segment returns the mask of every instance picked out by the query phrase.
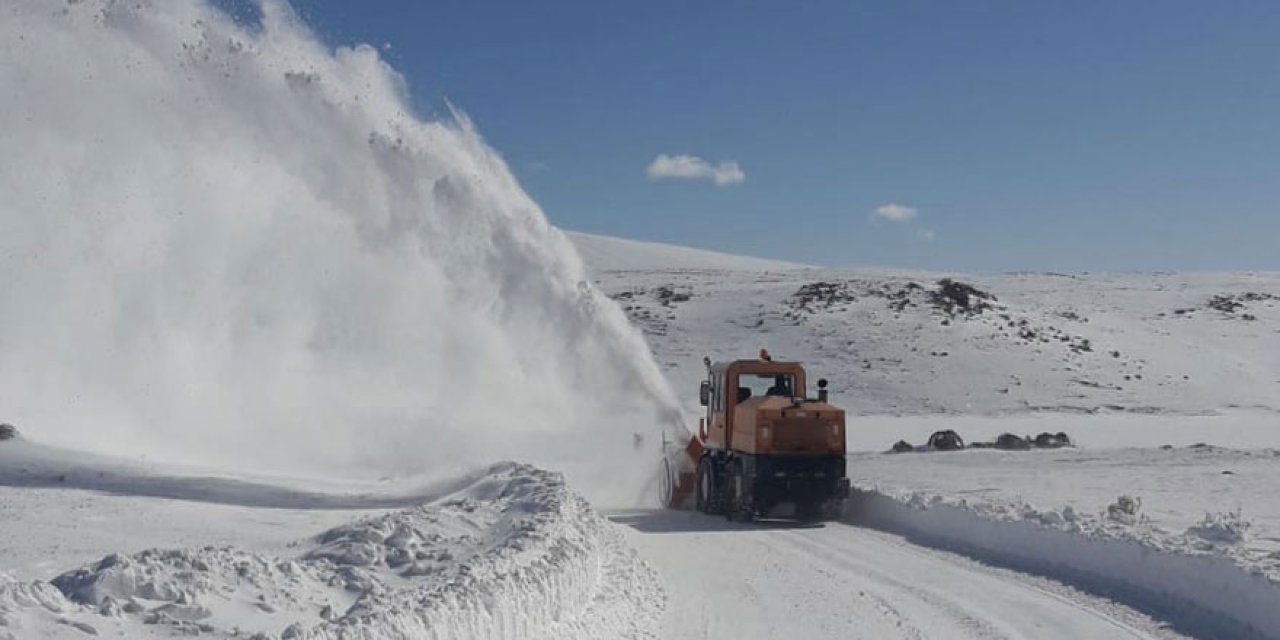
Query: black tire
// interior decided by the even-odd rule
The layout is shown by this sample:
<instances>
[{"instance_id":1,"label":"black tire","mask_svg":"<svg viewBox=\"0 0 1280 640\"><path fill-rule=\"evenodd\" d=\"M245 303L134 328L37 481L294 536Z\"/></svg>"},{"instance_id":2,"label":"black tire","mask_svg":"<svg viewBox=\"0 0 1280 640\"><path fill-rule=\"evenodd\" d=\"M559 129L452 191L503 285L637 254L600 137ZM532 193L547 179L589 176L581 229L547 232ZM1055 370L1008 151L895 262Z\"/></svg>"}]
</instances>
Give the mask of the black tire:
<instances>
[{"instance_id":1,"label":"black tire","mask_svg":"<svg viewBox=\"0 0 1280 640\"><path fill-rule=\"evenodd\" d=\"M731 474L725 480L726 485L723 492L723 508L726 519L732 521L749 523L754 520L754 506L749 495L745 496L739 493L740 481L743 475L741 464L735 461Z\"/></svg>"},{"instance_id":2,"label":"black tire","mask_svg":"<svg viewBox=\"0 0 1280 640\"><path fill-rule=\"evenodd\" d=\"M662 506L666 508L677 508L674 498L674 491L675 479L670 461L664 457L661 462L659 473L659 499Z\"/></svg>"},{"instance_id":3,"label":"black tire","mask_svg":"<svg viewBox=\"0 0 1280 640\"><path fill-rule=\"evenodd\" d=\"M697 472L697 476L695 492L695 507L697 511L704 513L710 513L711 498L714 492L712 482L713 480L708 459L704 458L699 461Z\"/></svg>"},{"instance_id":4,"label":"black tire","mask_svg":"<svg viewBox=\"0 0 1280 640\"><path fill-rule=\"evenodd\" d=\"M716 481L715 464L710 458L703 458L699 464L698 473L697 494L698 510L704 513L712 514L722 513L724 504L722 486Z\"/></svg>"}]
</instances>

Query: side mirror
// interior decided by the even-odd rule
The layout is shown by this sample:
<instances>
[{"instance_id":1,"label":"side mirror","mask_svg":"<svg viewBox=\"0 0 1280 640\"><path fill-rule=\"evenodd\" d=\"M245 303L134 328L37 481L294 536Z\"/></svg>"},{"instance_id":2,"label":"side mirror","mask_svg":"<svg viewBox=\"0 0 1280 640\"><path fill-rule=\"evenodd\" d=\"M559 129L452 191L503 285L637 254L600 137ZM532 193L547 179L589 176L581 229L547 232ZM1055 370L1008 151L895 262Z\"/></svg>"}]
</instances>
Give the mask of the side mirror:
<instances>
[{"instance_id":1,"label":"side mirror","mask_svg":"<svg viewBox=\"0 0 1280 640\"><path fill-rule=\"evenodd\" d=\"M818 380L818 389L819 387L818 397L819 401L824 403L828 401L828 389L827 391L828 381L824 378Z\"/></svg>"},{"instance_id":2,"label":"side mirror","mask_svg":"<svg viewBox=\"0 0 1280 640\"><path fill-rule=\"evenodd\" d=\"M700 402L701 406L708 406L710 401L710 386L708 381L702 381L700 387Z\"/></svg>"},{"instance_id":3,"label":"side mirror","mask_svg":"<svg viewBox=\"0 0 1280 640\"><path fill-rule=\"evenodd\" d=\"M822 379L819 379L817 384L819 389L826 389L828 385L828 381L824 378L820 378Z\"/></svg>"}]
</instances>

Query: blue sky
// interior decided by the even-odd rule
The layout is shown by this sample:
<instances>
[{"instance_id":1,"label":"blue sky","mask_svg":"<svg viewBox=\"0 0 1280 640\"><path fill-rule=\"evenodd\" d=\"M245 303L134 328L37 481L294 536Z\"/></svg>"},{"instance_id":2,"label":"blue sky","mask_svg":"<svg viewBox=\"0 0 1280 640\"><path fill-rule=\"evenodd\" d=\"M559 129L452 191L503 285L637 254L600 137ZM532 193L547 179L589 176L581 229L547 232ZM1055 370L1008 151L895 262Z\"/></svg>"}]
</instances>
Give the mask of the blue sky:
<instances>
[{"instance_id":1,"label":"blue sky","mask_svg":"<svg viewBox=\"0 0 1280 640\"><path fill-rule=\"evenodd\" d=\"M785 2L556 2L295 0L294 5L330 44L390 43L385 57L406 76L423 114L441 113L446 98L466 111L556 225L571 229L829 265L869 264L981 271L1034 270L1280 269L1280 3L1270 1L914 2L910 0ZM646 171L663 154L701 157L707 166L680 159L666 165L704 178L655 178Z\"/></svg>"}]
</instances>

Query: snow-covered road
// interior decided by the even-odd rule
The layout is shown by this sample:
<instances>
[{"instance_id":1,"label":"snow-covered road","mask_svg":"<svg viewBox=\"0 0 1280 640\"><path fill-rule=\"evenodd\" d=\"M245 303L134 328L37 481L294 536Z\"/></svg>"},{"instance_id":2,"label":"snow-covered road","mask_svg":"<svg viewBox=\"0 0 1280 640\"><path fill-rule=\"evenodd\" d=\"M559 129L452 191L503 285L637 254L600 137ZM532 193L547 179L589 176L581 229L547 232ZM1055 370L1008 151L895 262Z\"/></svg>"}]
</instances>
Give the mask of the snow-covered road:
<instances>
[{"instance_id":1,"label":"snow-covered road","mask_svg":"<svg viewBox=\"0 0 1280 640\"><path fill-rule=\"evenodd\" d=\"M811 526L785 522L742 524L691 512L640 510L606 513L611 525L556 474L506 462L455 481L423 484L421 478L300 490L292 479L234 478L199 478L151 465L77 455L18 440L0 449L0 639L73 637L90 627L101 637L138 638L153 613L167 638L198 630L209 637L233 637L236 627L277 635L294 626L315 638L403 637L428 628L439 638L634 638L638 639L743 638L1276 638L1275 584L1238 557L1198 547L1158 546L1151 523L1134 528L1142 540L1091 534L1088 503L1072 522L1079 530L1049 526L1040 510L1000 511L966 491L970 503L857 491L842 521ZM900 474L878 473L887 481L946 476L952 466L971 467L970 481L1017 470L996 451L896 458ZM1071 455L1064 452L1035 456L1042 466L1111 466L1150 476L1127 449ZM1163 455L1208 458L1185 474L1228 464L1235 474L1252 479L1257 456L1201 449L1161 451ZM235 577L244 562L259 567L252 585ZM1065 471L1058 474L1088 495L1088 485ZM1032 486L1025 478L993 483Z\"/></svg>"},{"instance_id":2,"label":"snow-covered road","mask_svg":"<svg viewBox=\"0 0 1280 640\"><path fill-rule=\"evenodd\" d=\"M736 524L692 512L643 511L613 514L612 519L626 528L631 542L660 571L670 595L662 636L669 639L798 637L813 638L1182 638L1131 609L1075 591L1056 583L978 564L962 557L913 545L897 536L839 523L810 527L780 523Z\"/></svg>"}]
</instances>

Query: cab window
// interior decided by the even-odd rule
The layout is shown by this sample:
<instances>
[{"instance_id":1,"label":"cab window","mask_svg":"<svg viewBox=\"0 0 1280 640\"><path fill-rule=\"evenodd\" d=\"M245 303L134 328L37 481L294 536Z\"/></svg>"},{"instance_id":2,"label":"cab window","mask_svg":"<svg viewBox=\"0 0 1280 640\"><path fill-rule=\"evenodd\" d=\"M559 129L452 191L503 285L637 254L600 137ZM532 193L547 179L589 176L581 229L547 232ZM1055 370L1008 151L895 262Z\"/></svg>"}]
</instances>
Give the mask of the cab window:
<instances>
[{"instance_id":1,"label":"cab window","mask_svg":"<svg viewBox=\"0 0 1280 640\"><path fill-rule=\"evenodd\" d=\"M746 389L749 397L775 396L791 398L797 395L796 390L795 376L791 374L740 374L738 378L738 385L740 389Z\"/></svg>"}]
</instances>

